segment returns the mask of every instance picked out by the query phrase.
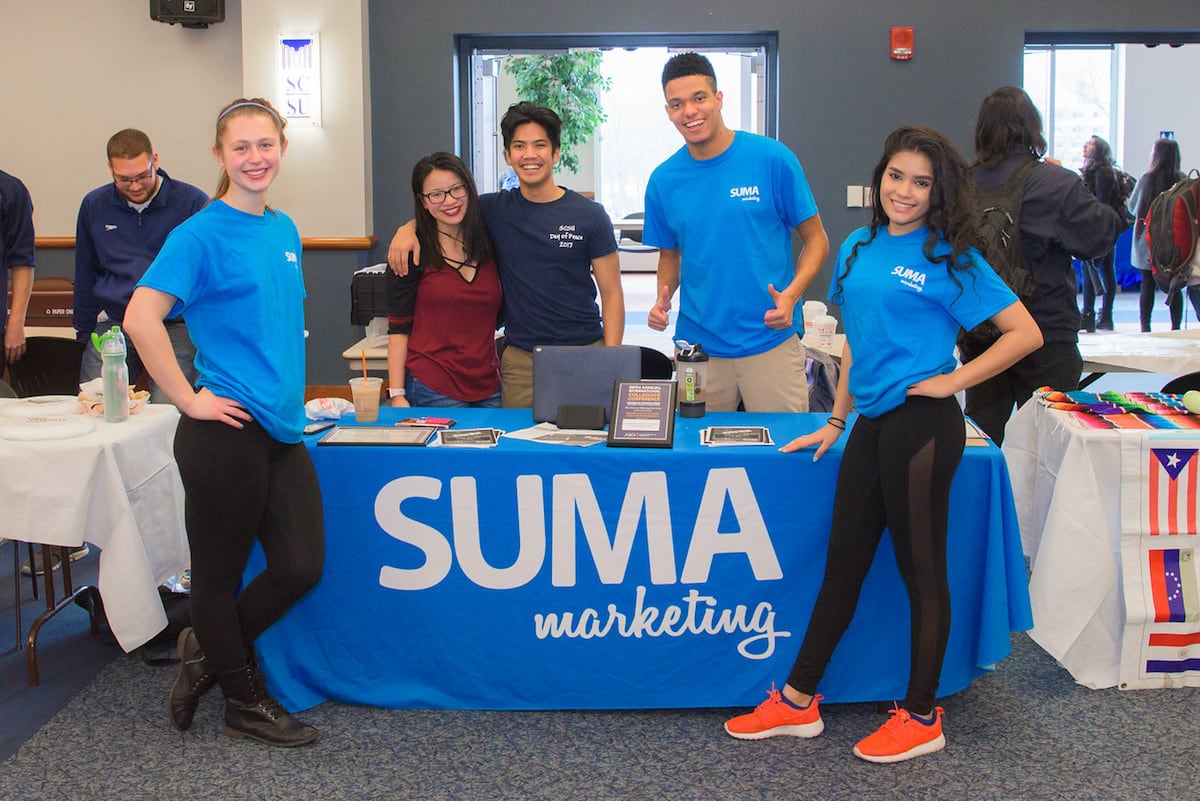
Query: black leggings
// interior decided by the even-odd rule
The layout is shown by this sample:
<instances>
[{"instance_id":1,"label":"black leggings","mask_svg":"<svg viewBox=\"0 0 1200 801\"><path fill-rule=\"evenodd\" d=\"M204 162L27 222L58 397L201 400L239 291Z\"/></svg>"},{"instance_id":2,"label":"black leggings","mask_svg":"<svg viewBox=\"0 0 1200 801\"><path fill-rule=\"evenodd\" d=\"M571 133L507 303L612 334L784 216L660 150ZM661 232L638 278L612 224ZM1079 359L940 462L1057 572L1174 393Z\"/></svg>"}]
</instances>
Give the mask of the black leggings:
<instances>
[{"instance_id":1,"label":"black leggings","mask_svg":"<svg viewBox=\"0 0 1200 801\"><path fill-rule=\"evenodd\" d=\"M316 473L304 444L284 444L270 437L257 422L248 422L242 430L214 421L199 421L183 416L179 423L173 447L186 493L185 519L191 554L191 611L193 628L212 671L233 671L245 665L255 640L319 581L323 569L324 549L323 510ZM261 542L268 566L238 593L254 540Z\"/></svg>"},{"instance_id":2,"label":"black leggings","mask_svg":"<svg viewBox=\"0 0 1200 801\"><path fill-rule=\"evenodd\" d=\"M1140 327L1142 332L1150 332L1152 313L1157 296L1157 286L1151 270L1139 270L1141 282L1140 286L1139 305ZM1168 306L1171 329L1176 330L1180 329L1182 323L1183 303L1182 292L1168 298L1165 304Z\"/></svg>"},{"instance_id":3,"label":"black leggings","mask_svg":"<svg viewBox=\"0 0 1200 801\"><path fill-rule=\"evenodd\" d=\"M834 650L853 617L863 582L876 553L885 526L890 530L899 570L908 591L911 619L911 665L905 708L922 716L932 710L949 633L950 599L946 565L946 545L951 481L963 454L965 431L962 413L955 398L935 399L912 396L900 407L873 419L860 416L851 430L839 470L825 574L799 654L787 682L802 693L814 694Z\"/></svg>"}]
</instances>

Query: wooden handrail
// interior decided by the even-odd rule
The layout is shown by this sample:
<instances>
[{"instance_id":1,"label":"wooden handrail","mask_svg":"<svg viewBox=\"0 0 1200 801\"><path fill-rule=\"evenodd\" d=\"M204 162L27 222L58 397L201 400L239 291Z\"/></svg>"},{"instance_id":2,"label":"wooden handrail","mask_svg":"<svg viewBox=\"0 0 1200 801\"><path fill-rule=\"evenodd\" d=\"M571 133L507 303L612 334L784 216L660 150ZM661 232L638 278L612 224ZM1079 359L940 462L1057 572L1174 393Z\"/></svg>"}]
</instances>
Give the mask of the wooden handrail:
<instances>
[{"instance_id":1,"label":"wooden handrail","mask_svg":"<svg viewBox=\"0 0 1200 801\"><path fill-rule=\"evenodd\" d=\"M360 237L302 237L303 248L307 251L325 250L352 251L368 250L374 248L378 243L378 239L374 234ZM40 249L73 249L75 245L75 237L35 237L35 246Z\"/></svg>"}]
</instances>

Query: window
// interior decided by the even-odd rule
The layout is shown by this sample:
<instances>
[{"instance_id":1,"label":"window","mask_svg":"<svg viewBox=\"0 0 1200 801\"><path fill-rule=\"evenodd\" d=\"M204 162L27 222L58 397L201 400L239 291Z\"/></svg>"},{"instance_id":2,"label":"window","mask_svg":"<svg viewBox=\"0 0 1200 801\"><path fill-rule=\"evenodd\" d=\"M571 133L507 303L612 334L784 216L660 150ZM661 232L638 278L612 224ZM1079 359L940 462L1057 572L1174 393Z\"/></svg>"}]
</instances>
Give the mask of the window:
<instances>
[{"instance_id":1,"label":"window","mask_svg":"<svg viewBox=\"0 0 1200 801\"><path fill-rule=\"evenodd\" d=\"M628 34L563 36L461 36L458 40L462 155L471 165L481 192L497 189L506 169L498 123L507 107L518 99L513 80L504 70L505 59L518 54L595 50L601 53L601 74L612 83L601 99L606 118L588 144L578 149L580 168L578 174L559 168L558 182L577 191L593 193L614 219L642 211L644 190L651 171L683 144L680 136L667 119L659 78L663 65L674 52L702 51L713 63L724 99L723 116L728 127L774 136L777 129L772 99L776 94L774 62L777 46L776 33L695 35Z\"/></svg>"},{"instance_id":2,"label":"window","mask_svg":"<svg viewBox=\"0 0 1200 801\"><path fill-rule=\"evenodd\" d=\"M1066 167L1079 171L1082 167L1082 147L1093 134L1109 142L1115 155L1121 152L1117 114L1118 64L1117 49L1112 45L1053 45L1027 45L1024 54L1024 88L1042 114L1048 146L1047 155L1060 160Z\"/></svg>"}]
</instances>

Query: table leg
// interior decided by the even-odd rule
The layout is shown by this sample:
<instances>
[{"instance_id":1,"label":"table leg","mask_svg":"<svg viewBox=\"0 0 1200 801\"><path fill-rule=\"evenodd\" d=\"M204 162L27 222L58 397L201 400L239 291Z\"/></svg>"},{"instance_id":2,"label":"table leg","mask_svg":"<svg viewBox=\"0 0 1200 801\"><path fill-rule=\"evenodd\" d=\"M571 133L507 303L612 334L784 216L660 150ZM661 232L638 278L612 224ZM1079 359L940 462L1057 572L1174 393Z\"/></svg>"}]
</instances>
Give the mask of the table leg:
<instances>
[{"instance_id":1,"label":"table leg","mask_svg":"<svg viewBox=\"0 0 1200 801\"><path fill-rule=\"evenodd\" d=\"M73 587L70 569L69 549L65 547L43 545L42 550L46 604L46 610L39 615L32 624L26 640L27 671L31 687L39 685L39 673L37 661L37 638L43 625L69 605L76 602L78 598L92 592L93 588L87 585L77 588ZM53 576L50 558L53 550L57 550L61 560L64 594L56 603ZM90 625L93 635L97 634L99 630L94 611L94 605L79 604L88 610Z\"/></svg>"}]
</instances>

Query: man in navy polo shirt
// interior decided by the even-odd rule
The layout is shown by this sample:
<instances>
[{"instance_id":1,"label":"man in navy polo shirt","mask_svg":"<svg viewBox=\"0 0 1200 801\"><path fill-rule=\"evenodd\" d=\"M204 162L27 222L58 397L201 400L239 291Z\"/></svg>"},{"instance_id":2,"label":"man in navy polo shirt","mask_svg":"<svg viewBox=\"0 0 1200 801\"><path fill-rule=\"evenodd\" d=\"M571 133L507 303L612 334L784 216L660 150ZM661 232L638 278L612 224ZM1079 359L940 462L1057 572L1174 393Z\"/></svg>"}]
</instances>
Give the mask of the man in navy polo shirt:
<instances>
[{"instance_id":1,"label":"man in navy polo shirt","mask_svg":"<svg viewBox=\"0 0 1200 801\"><path fill-rule=\"evenodd\" d=\"M158 253L171 230L205 205L209 197L199 188L171 178L158 167L158 156L146 134L136 129L125 129L113 135L107 143L107 160L113 181L90 192L81 204L77 220L73 323L79 340L90 343L92 332L103 333L122 323L126 306L136 285ZM184 374L193 384L198 376L193 364L195 351L182 318L166 321L174 352ZM79 381L84 382L100 377L102 364L99 353L89 344L84 353ZM131 342L127 338L130 381L135 382L144 368ZM150 380L151 402L170 403L168 397Z\"/></svg>"},{"instance_id":2,"label":"man in navy polo shirt","mask_svg":"<svg viewBox=\"0 0 1200 801\"><path fill-rule=\"evenodd\" d=\"M3 352L0 356L0 374L4 373L9 363L19 360L25 354L25 318L32 291L35 261L35 247L31 197L23 183L15 177L0 170L0 283L7 284L10 275L12 280L12 309L8 308L8 292L0 296L0 337L3 343Z\"/></svg>"}]
</instances>

